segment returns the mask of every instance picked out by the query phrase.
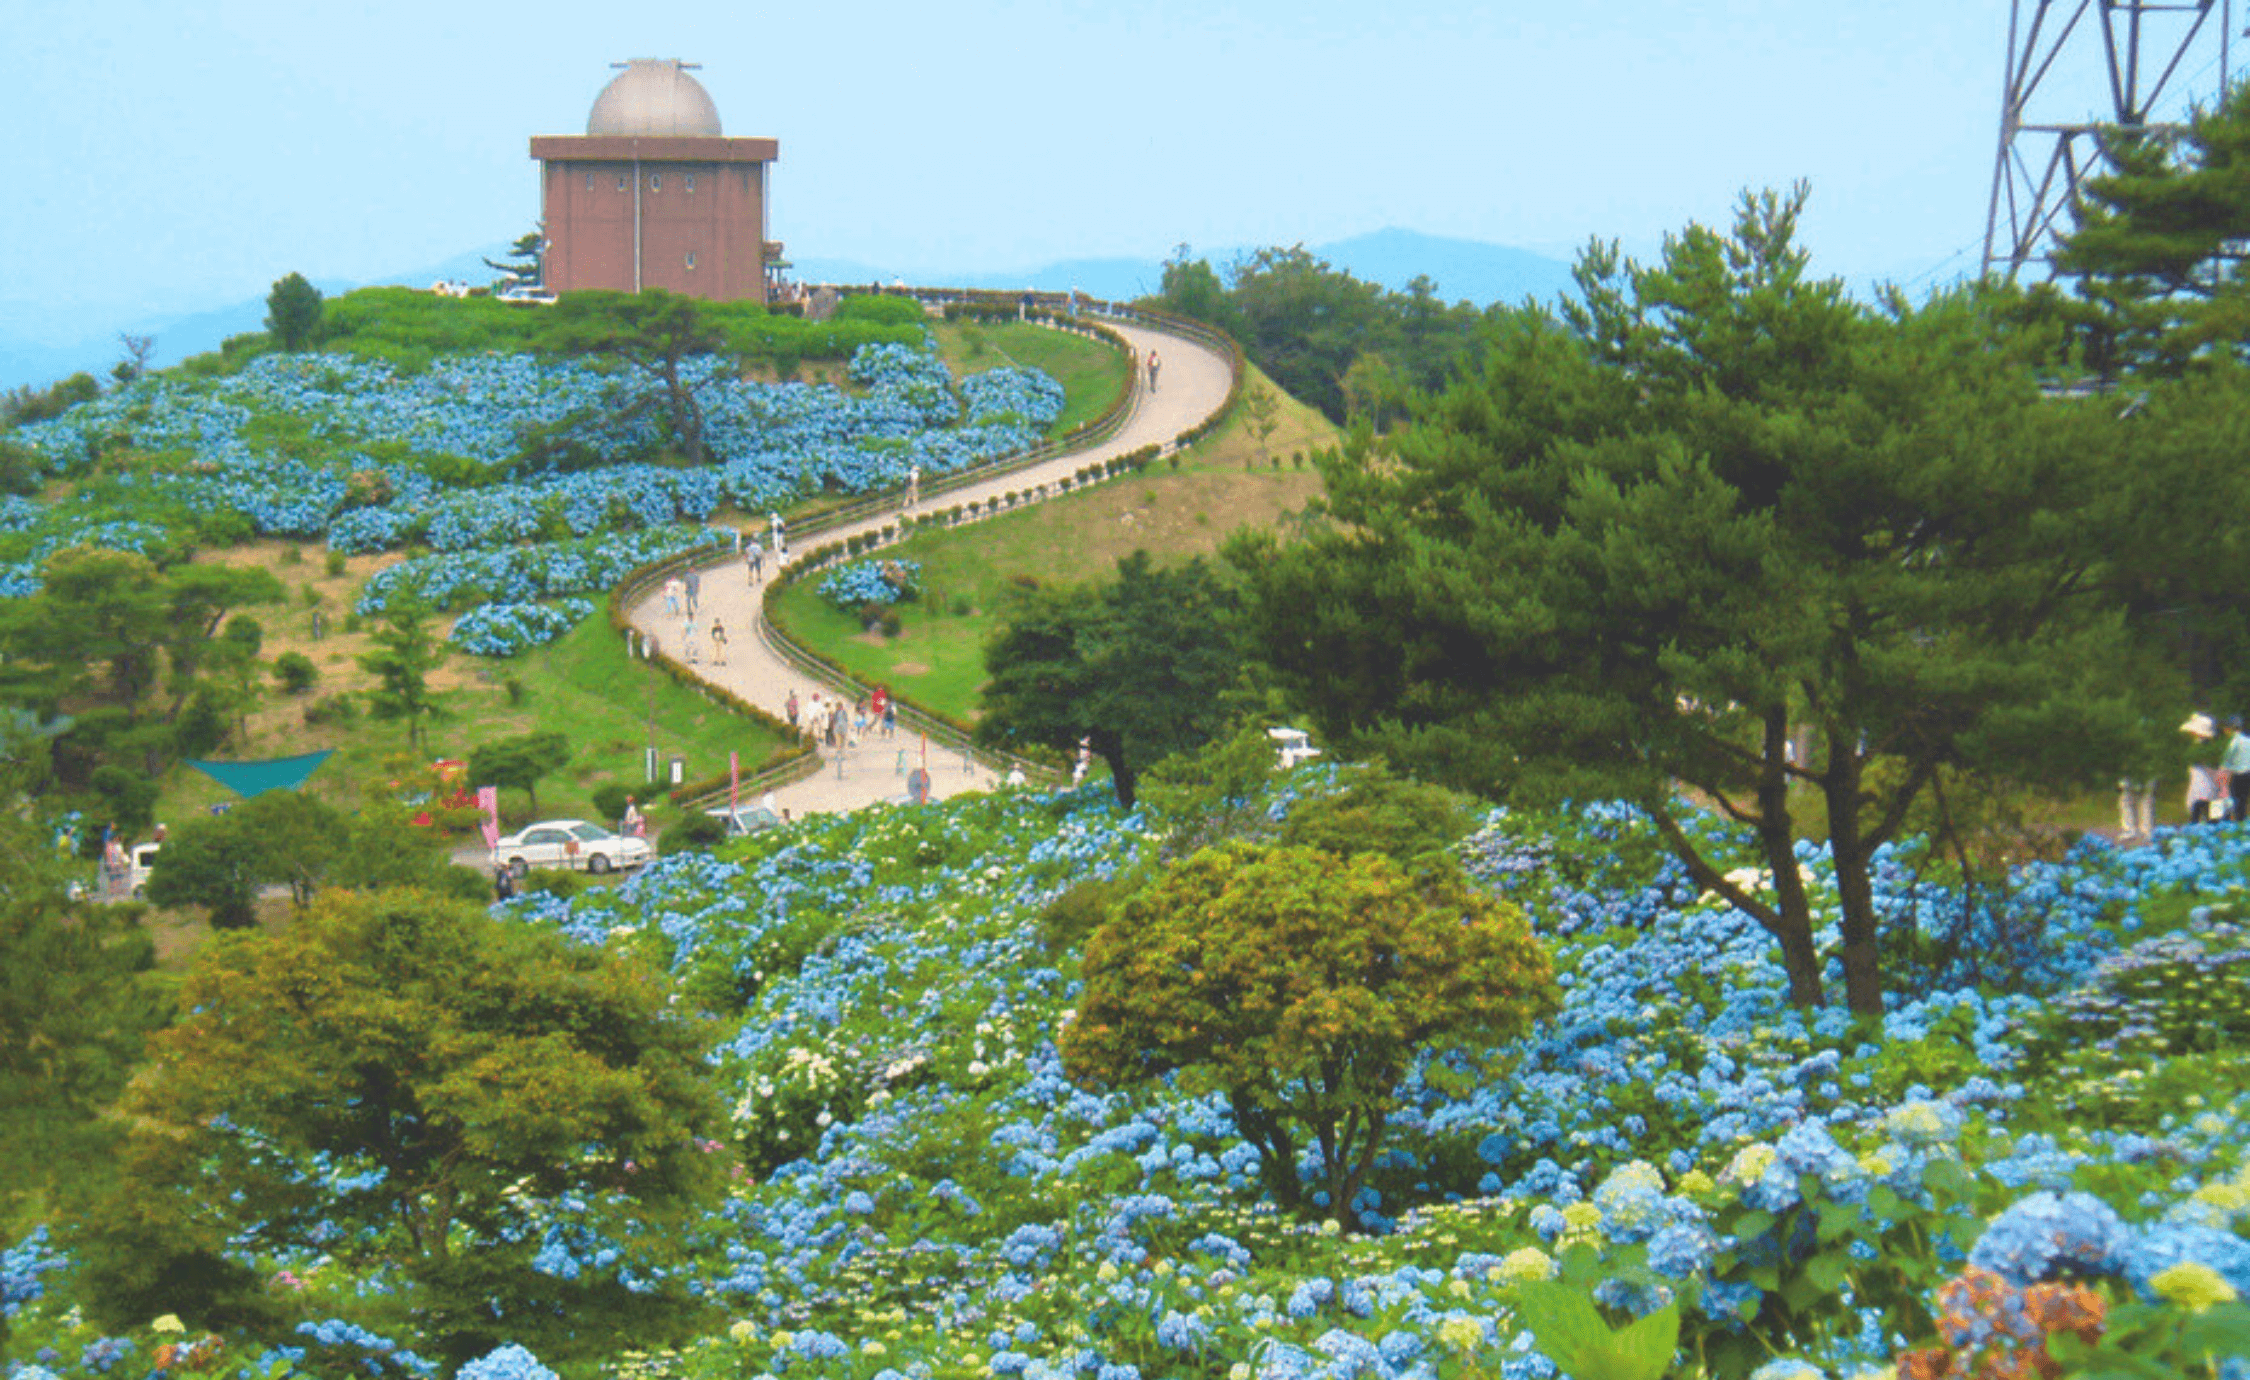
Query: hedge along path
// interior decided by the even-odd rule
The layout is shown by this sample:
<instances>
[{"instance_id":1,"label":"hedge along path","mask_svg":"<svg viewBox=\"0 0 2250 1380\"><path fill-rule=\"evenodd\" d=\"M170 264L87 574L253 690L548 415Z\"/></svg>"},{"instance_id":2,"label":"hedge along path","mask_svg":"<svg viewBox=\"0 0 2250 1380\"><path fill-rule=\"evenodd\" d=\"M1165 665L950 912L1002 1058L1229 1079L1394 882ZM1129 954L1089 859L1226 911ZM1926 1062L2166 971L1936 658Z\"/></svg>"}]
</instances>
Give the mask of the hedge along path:
<instances>
[{"instance_id":1,"label":"hedge along path","mask_svg":"<svg viewBox=\"0 0 2250 1380\"><path fill-rule=\"evenodd\" d=\"M1103 318L1135 351L1136 373L1132 412L1120 430L1105 441L1050 457L1036 465L941 493L923 503L925 512L1020 494L1072 478L1084 467L1152 446L1166 446L1208 422L1226 406L1235 382L1229 357L1208 345L1139 321ZM694 675L779 718L786 718L786 703L793 690L804 703L816 692L830 700L845 691L799 670L770 648L764 635L764 581L752 588L739 555L700 566ZM820 770L800 781L774 789L775 806L793 814L845 812L907 794L907 772L924 761L921 739L901 724L895 738L865 735L857 748L820 749ZM991 775L964 754L932 742L926 751L932 799L995 785ZM676 661L681 653L682 619L666 616L660 591L653 589L626 612L630 625ZM821 532L814 544L826 546L894 524L901 510L894 506L858 521ZM710 631L714 618L727 630L726 666L714 665ZM770 539L762 521L747 530L766 547L766 582L776 575ZM725 772L725 763L690 763L691 780ZM1153 351L1161 358L1157 389L1148 390L1146 362ZM790 541L792 560L805 549Z\"/></svg>"}]
</instances>

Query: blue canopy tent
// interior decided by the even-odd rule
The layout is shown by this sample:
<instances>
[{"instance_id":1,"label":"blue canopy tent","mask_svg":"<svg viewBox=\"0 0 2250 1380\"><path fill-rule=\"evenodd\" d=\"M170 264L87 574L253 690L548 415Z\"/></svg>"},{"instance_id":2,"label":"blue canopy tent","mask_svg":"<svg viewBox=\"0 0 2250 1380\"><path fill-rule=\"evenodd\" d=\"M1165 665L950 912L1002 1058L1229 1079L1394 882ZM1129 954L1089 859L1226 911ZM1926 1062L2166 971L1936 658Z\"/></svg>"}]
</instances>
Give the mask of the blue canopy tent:
<instances>
[{"instance_id":1,"label":"blue canopy tent","mask_svg":"<svg viewBox=\"0 0 2250 1380\"><path fill-rule=\"evenodd\" d=\"M272 790L298 788L332 755L333 749L318 752L294 757L243 762L219 762L188 759L188 765L202 772L246 800Z\"/></svg>"}]
</instances>

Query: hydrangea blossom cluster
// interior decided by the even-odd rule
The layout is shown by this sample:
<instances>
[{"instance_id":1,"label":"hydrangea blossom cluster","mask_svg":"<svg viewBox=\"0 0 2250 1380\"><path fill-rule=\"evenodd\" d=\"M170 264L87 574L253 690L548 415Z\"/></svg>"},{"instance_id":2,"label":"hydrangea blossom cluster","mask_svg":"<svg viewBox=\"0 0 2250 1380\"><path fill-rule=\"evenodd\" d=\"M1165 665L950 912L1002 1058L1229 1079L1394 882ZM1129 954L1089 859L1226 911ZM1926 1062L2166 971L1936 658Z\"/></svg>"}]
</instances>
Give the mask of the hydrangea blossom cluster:
<instances>
[{"instance_id":1,"label":"hydrangea blossom cluster","mask_svg":"<svg viewBox=\"0 0 2250 1380\"><path fill-rule=\"evenodd\" d=\"M379 615L402 597L437 609L454 609L492 601L519 603L606 591L634 569L720 540L716 531L688 528L667 529L460 554L436 554L410 558L379 571L364 584L355 609L364 615Z\"/></svg>"},{"instance_id":2,"label":"hydrangea blossom cluster","mask_svg":"<svg viewBox=\"0 0 2250 1380\"><path fill-rule=\"evenodd\" d=\"M687 468L645 463L662 445L655 408L639 405L644 380L590 363L493 354L443 356L411 375L383 363L329 355L266 355L228 378L154 374L18 434L51 475L82 478L68 509L14 500L0 510L0 595L36 592L39 564L52 551L83 543L143 551L224 520L259 535L326 540L333 550L360 554L420 543L447 554L701 524L725 505L761 512L817 491L865 492L903 484L911 470L940 474L1036 444L1063 407L1061 387L1037 372L1007 367L963 381L967 415L932 347L864 346L849 364L857 392L824 385L749 383L710 358L689 361L685 374L702 410L709 465ZM94 459L131 449L154 457L120 471L94 468Z\"/></svg>"},{"instance_id":3,"label":"hydrangea blossom cluster","mask_svg":"<svg viewBox=\"0 0 2250 1380\"><path fill-rule=\"evenodd\" d=\"M514 657L530 649L556 640L594 612L594 605L582 598L566 598L556 605L509 603L485 604L470 610L457 619L448 640L470 654L496 658Z\"/></svg>"},{"instance_id":4,"label":"hydrangea blossom cluster","mask_svg":"<svg viewBox=\"0 0 2250 1380\"><path fill-rule=\"evenodd\" d=\"M14 1246L0 1252L0 1316L11 1316L23 1305L42 1296L46 1287L42 1276L66 1267L67 1258L49 1248L47 1228L43 1225L35 1228Z\"/></svg>"},{"instance_id":5,"label":"hydrangea blossom cluster","mask_svg":"<svg viewBox=\"0 0 2250 1380\"><path fill-rule=\"evenodd\" d=\"M1886 1269L1875 1223L1923 1215L1936 1261L1996 1288L1931 1311L1989 1322L2034 1288L2068 1293L2090 1278L2208 1307L2250 1284L2250 1097L2187 1105L2133 1130L2035 1123L2018 1087L2029 1018L2133 939L2146 898L2233 883L2246 839L2237 831L2182 832L2130 853L2089 846L2048 872L2021 902L1991 894L1990 935L2042 929L2019 992L1938 986L1943 964L1913 975L1880 1028L1784 1005L1785 978L1755 926L1683 883L1624 807L1588 807L1559 822L1496 814L1462 854L1531 913L1569 980L1555 1020L1505 1049L1432 1050L1412 1079L1366 1196L1318 1221L1288 1221L1263 1201L1258 1162L1224 1099L1161 1086L1128 1094L1074 1086L1054 1043L1077 995L1075 956L1041 937L1039 917L1070 886L1152 862L1166 842L1159 826L1088 791L966 793L939 809L885 809L804 821L704 854L665 857L617 888L505 902L501 914L648 959L685 992L727 994L709 1063L732 1107L744 1172L722 1205L678 1241L685 1279L734 1326L634 1375L737 1373L903 1376L975 1370L1028 1377L1161 1376L1241 1361L1249 1375L1400 1380L1463 1368L1510 1377L1556 1374L1517 1312L1518 1289L1592 1253L1601 1302L1631 1313L1689 1304L1691 1324L1722 1341L1813 1292L1823 1301L1816 1349L1768 1362L1767 1373L1839 1379L1883 1367L1906 1344L1857 1277ZM521 1235L555 1271L626 1266L601 1226L561 1200L524 1204ZM1887 915L1956 923L1901 866L1883 887ZM1833 885L1821 852L1799 860L1815 888ZM1317 1183L1317 1148L1298 1167Z\"/></svg>"},{"instance_id":6,"label":"hydrangea blossom cluster","mask_svg":"<svg viewBox=\"0 0 2250 1380\"><path fill-rule=\"evenodd\" d=\"M820 596L838 608L855 611L869 604L890 604L913 599L918 594L920 585L920 563L913 560L857 560L839 567L821 581L817 590Z\"/></svg>"}]
</instances>

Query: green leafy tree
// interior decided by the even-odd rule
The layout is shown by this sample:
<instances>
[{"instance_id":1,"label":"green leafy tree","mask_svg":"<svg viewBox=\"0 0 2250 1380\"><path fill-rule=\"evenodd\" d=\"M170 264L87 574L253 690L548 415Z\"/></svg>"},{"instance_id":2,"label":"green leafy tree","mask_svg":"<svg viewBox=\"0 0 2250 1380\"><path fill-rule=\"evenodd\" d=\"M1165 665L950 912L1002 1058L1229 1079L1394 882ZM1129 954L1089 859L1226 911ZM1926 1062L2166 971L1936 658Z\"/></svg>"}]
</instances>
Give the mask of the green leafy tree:
<instances>
[{"instance_id":1,"label":"green leafy tree","mask_svg":"<svg viewBox=\"0 0 2250 1380\"><path fill-rule=\"evenodd\" d=\"M548 314L555 339L568 351L605 357L625 365L646 382L641 406L661 404L682 454L692 461L704 460L702 390L725 371L695 371L688 366L693 358L726 350L728 337L699 300L652 288L636 293L589 291L567 293Z\"/></svg>"},{"instance_id":2,"label":"green leafy tree","mask_svg":"<svg viewBox=\"0 0 2250 1380\"><path fill-rule=\"evenodd\" d=\"M159 795L159 784L144 774L113 765L102 765L91 773L90 784L100 798L100 810L103 818L114 823L129 836L137 834L154 824L154 811Z\"/></svg>"},{"instance_id":3,"label":"green leafy tree","mask_svg":"<svg viewBox=\"0 0 2250 1380\"><path fill-rule=\"evenodd\" d=\"M256 876L261 883L289 886L293 905L301 911L328 881L350 845L347 821L332 805L299 789L267 791L236 806L219 821L252 843L257 855Z\"/></svg>"},{"instance_id":4,"label":"green leafy tree","mask_svg":"<svg viewBox=\"0 0 2250 1380\"><path fill-rule=\"evenodd\" d=\"M1167 756L1199 747L1226 726L1222 702L1237 683L1242 668L1238 597L1213 568L1199 559L1166 571L1155 568L1144 551L1118 561L1118 580L1091 590L1035 590L1024 597L984 651L989 682L977 736L987 744L1018 749L1040 747L1068 755L1084 740L1109 767L1120 803L1133 807L1139 770Z\"/></svg>"},{"instance_id":5,"label":"green leafy tree","mask_svg":"<svg viewBox=\"0 0 2250 1380\"><path fill-rule=\"evenodd\" d=\"M424 742L424 721L441 716L442 710L427 678L445 660L449 649L432 633L430 611L425 605L406 599L394 599L385 611L382 622L369 636L375 648L359 657L360 666L377 676L378 684L369 695L373 716L385 721L405 720L410 745L418 747Z\"/></svg>"},{"instance_id":6,"label":"green leafy tree","mask_svg":"<svg viewBox=\"0 0 2250 1380\"><path fill-rule=\"evenodd\" d=\"M300 274L293 272L274 283L267 299L268 311L264 328L276 346L285 351L293 352L305 349L317 342L324 303L322 293Z\"/></svg>"},{"instance_id":7,"label":"green leafy tree","mask_svg":"<svg viewBox=\"0 0 2250 1380\"><path fill-rule=\"evenodd\" d=\"M1279 1205L1295 1212L1308 1207L1297 1170L1300 1148L1317 1144L1331 1213L1345 1218L1378 1152L1408 1065L1426 1047L1513 1037L1555 1004L1551 965L1519 912L1468 884L1449 866L1409 872L1377 852L1343 857L1313 849L1236 844L1195 854L1130 899L1096 931L1083 957L1084 991L1059 1043L1069 1077L1083 1085L1118 1089L1173 1076L1185 1093L1224 1092L1239 1130L1259 1151L1264 1182Z\"/></svg>"},{"instance_id":8,"label":"green leafy tree","mask_svg":"<svg viewBox=\"0 0 2250 1380\"><path fill-rule=\"evenodd\" d=\"M1336 269L1300 246L1260 249L1233 267L1231 299L1241 322L1241 338L1257 363L1285 390L1340 424L1347 414L1343 381L1362 350L1383 350L1393 325L1382 288Z\"/></svg>"},{"instance_id":9,"label":"green leafy tree","mask_svg":"<svg viewBox=\"0 0 2250 1380\"><path fill-rule=\"evenodd\" d=\"M469 778L477 784L520 789L528 795L533 815L540 814L536 793L538 781L567 767L571 756L571 742L562 732L544 731L499 740L473 748L468 759Z\"/></svg>"},{"instance_id":10,"label":"green leafy tree","mask_svg":"<svg viewBox=\"0 0 2250 1380\"><path fill-rule=\"evenodd\" d=\"M1233 334L1239 329L1238 314L1219 275L1206 259L1189 259L1189 246L1183 243L1176 247L1173 255L1163 266L1160 290L1156 303L1161 308L1208 324Z\"/></svg>"},{"instance_id":11,"label":"green leafy tree","mask_svg":"<svg viewBox=\"0 0 2250 1380\"><path fill-rule=\"evenodd\" d=\"M2109 576L2112 540L2137 505L2154 499L2122 457L2114 407L2043 399L2026 359L2040 346L2011 332L1994 302L1974 290L1869 310L1808 272L1794 235L1803 192L1746 197L1732 235L1692 226L1646 268L1597 246L1579 264L1583 299L1558 316L1531 306L1505 315L1473 373L1380 443L1363 435L1323 462L1336 523L1289 549L1257 536L1231 548L1251 587L1259 649L1331 741L1446 785L1537 801L1621 797L1640 803L1697 881L1757 920L1779 944L1796 1003L1825 999L1813 904L1796 866L1799 836L1823 827L1835 862L1845 994L1855 1013L1879 1013L1884 999L1870 863L1941 769L1996 774L2021 783L2086 784L2122 759L2132 714L2112 669L2134 660ZM1731 879L1740 846L1689 825L1691 798L1749 829L1772 890Z\"/></svg>"},{"instance_id":12,"label":"green leafy tree","mask_svg":"<svg viewBox=\"0 0 2250 1380\"><path fill-rule=\"evenodd\" d=\"M88 1281L103 1308L143 1318L153 1277L166 1263L232 1246L255 1251L319 1244L348 1271L394 1266L410 1284L406 1302L433 1344L458 1361L511 1339L558 1356L657 1334L687 1306L666 1286L635 1295L620 1282L627 1270L655 1280L667 1241L724 1183L709 1135L721 1118L707 1082L702 1031L669 1005L661 978L639 965L423 892L327 893L291 928L274 936L224 936L199 953L182 993L183 1020L154 1041L153 1063L127 1102L133 1125L123 1190L91 1215ZM625 1258L567 1281L535 1268L543 1206L567 1194L580 1200L588 1229L626 1247Z\"/></svg>"},{"instance_id":13,"label":"green leafy tree","mask_svg":"<svg viewBox=\"0 0 2250 1380\"><path fill-rule=\"evenodd\" d=\"M1475 829L1477 814L1470 799L1447 789L1397 777L1379 762L1351 768L1337 789L1301 800L1278 827L1278 841L1291 846L1308 847L1340 855L1378 851L1404 864L1426 861L1442 853Z\"/></svg>"},{"instance_id":14,"label":"green leafy tree","mask_svg":"<svg viewBox=\"0 0 2250 1380\"><path fill-rule=\"evenodd\" d=\"M487 897L490 883L481 871L450 864L443 834L412 824L412 811L401 804L367 804L345 822L345 841L337 857L330 864L324 881L330 886L370 890L406 887L471 900Z\"/></svg>"},{"instance_id":15,"label":"green leafy tree","mask_svg":"<svg viewBox=\"0 0 2250 1380\"><path fill-rule=\"evenodd\" d=\"M154 947L129 908L68 901L66 876L50 838L29 817L26 806L43 781L44 749L34 740L49 727L13 718L0 722L0 866L7 880L0 888L0 1221L11 1219L18 1207L51 1194L62 1177L106 1162L102 1117L125 1084L146 1033L161 1021L163 1002L143 977L153 967Z\"/></svg>"},{"instance_id":16,"label":"green leafy tree","mask_svg":"<svg viewBox=\"0 0 2250 1380\"><path fill-rule=\"evenodd\" d=\"M1165 265L1157 306L1219 326L1240 342L1245 352L1284 392L1317 408L1338 424L1364 416L1379 425L1394 411L1392 398L1406 389L1441 387L1476 341L1486 314L1467 302L1444 304L1429 276L1418 276L1399 294L1359 279L1298 246L1264 248L1235 261L1223 282L1206 260L1190 259L1184 244Z\"/></svg>"},{"instance_id":17,"label":"green leafy tree","mask_svg":"<svg viewBox=\"0 0 2250 1380\"><path fill-rule=\"evenodd\" d=\"M18 440L0 431L0 493L28 497L38 494L44 484L45 468L43 457Z\"/></svg>"},{"instance_id":18,"label":"green leafy tree","mask_svg":"<svg viewBox=\"0 0 2250 1380\"><path fill-rule=\"evenodd\" d=\"M0 603L0 647L8 654L0 670L0 697L41 713L69 710L77 720L74 731L56 741L55 752L66 785L82 785L94 767L108 761L156 775L182 747L173 729L200 691L215 687L205 674L206 662L242 653L242 637L218 637L222 623L239 608L275 602L283 596L280 581L265 569L186 564L165 567L137 553L75 547L52 554L41 568L42 588L33 595Z\"/></svg>"},{"instance_id":19,"label":"green leafy tree","mask_svg":"<svg viewBox=\"0 0 2250 1380\"><path fill-rule=\"evenodd\" d=\"M230 814L188 821L170 833L149 874L146 891L148 901L163 907L201 906L207 908L209 923L215 930L246 929L256 924L255 903L269 869L260 841L236 822Z\"/></svg>"},{"instance_id":20,"label":"green leafy tree","mask_svg":"<svg viewBox=\"0 0 2250 1380\"><path fill-rule=\"evenodd\" d=\"M77 372L42 390L21 384L0 398L0 420L13 426L53 419L77 404L94 400L100 396L100 386L90 373Z\"/></svg>"}]
</instances>

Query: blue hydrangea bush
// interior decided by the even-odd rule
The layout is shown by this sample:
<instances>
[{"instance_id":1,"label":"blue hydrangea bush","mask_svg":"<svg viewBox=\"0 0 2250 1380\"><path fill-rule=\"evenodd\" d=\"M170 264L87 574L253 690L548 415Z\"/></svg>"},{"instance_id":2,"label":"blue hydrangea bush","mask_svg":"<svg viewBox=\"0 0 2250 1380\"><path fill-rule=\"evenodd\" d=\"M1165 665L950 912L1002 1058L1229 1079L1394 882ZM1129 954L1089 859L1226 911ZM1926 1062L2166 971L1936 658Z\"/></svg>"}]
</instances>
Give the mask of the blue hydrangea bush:
<instances>
[{"instance_id":1,"label":"blue hydrangea bush","mask_svg":"<svg viewBox=\"0 0 2250 1380\"><path fill-rule=\"evenodd\" d=\"M862 346L848 364L852 387L744 381L713 357L690 360L685 373L704 410L708 465L682 466L666 458L656 410L639 404L640 382L595 363L498 354L441 355L419 372L343 355L267 355L225 378L174 371L151 375L16 434L49 476L74 482L67 505L10 498L0 505L0 595L34 593L45 556L75 544L141 551L262 536L325 542L333 551L364 553L419 547L472 564L493 553L700 527L725 508L764 513L817 493L864 493L903 485L911 471L942 474L1036 444L1063 408L1061 387L1039 372L1006 367L955 382L931 347Z\"/></svg>"},{"instance_id":2,"label":"blue hydrangea bush","mask_svg":"<svg viewBox=\"0 0 2250 1380\"><path fill-rule=\"evenodd\" d=\"M2242 829L2173 830L2130 852L2094 840L1966 899L1906 846L1884 857L1877 882L1894 938L1968 927L2006 978L1962 986L1950 959L1905 970L1880 1021L1788 1007L1778 956L1753 923L1693 888L1629 807L1587 806L1555 817L1495 812L1459 850L1467 868L1530 911L1565 983L1561 1014L1511 1047L1432 1049L1408 1082L1405 1109L1360 1200L1289 1221L1260 1199L1257 1160L1221 1098L1090 1093L1066 1079L1054 1041L1078 990L1074 954L1046 946L1039 916L1071 887L1152 863L1169 829L1089 791L968 793L942 806L811 819L706 853L665 857L615 889L516 897L502 913L656 963L688 1002L721 1012L709 1058L730 1107L735 1186L665 1264L565 1201L522 1206L556 1278L680 1269L710 1312L705 1336L597 1368L616 1377L1032 1377L1036 1380L1557 1377L1557 1343L1535 1284L1575 1290L1611 1319L1676 1318L1680 1350L1662 1374L1845 1379L1882 1373L1913 1346L2015 1347L2006 1301L2048 1287L2098 1292L2160 1373L2193 1374L2209 1354L2161 1338L2204 1337L2250 1316L2250 1078L2237 1059L2124 1120L2081 1116L2072 1099L2092 1073L2054 1058L2050 1022L2111 990L2153 1001L2127 978L2158 956L2217 972L2240 947ZM5 1257L15 1353L66 1376L100 1335L71 1311L70 1272L44 1237ZM380 1279L337 1271L314 1249L252 1264L306 1281L307 1307L416 1346ZM463 1368L478 1380L546 1371L520 1347ZM1294 772L1273 813L1335 777L1326 765ZM1953 1307L1968 1278L1995 1281L1998 1312ZM1805 847L1799 865L1817 895L1834 887L1823 850ZM2162 1010L2119 1011L2121 1023L2164 1029ZM2172 1054L2133 1043L2153 1078Z\"/></svg>"},{"instance_id":3,"label":"blue hydrangea bush","mask_svg":"<svg viewBox=\"0 0 2250 1380\"><path fill-rule=\"evenodd\" d=\"M909 560L880 559L856 561L843 565L824 577L817 588L819 595L837 608L855 612L870 604L884 605L913 600L920 592L920 563Z\"/></svg>"}]
</instances>

